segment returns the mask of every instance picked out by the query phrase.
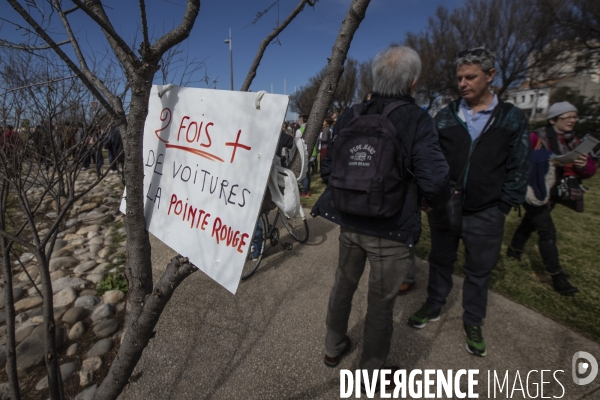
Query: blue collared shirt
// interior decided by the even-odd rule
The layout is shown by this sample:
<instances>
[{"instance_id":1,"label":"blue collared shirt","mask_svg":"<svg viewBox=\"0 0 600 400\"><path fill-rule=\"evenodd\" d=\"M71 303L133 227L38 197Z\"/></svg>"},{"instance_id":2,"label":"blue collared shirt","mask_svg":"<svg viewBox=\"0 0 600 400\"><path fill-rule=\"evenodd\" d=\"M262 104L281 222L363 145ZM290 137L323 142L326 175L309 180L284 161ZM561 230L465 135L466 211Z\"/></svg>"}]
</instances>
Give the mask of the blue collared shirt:
<instances>
[{"instance_id":1,"label":"blue collared shirt","mask_svg":"<svg viewBox=\"0 0 600 400\"><path fill-rule=\"evenodd\" d=\"M465 100L462 98L459 104L459 109L466 124L470 135L473 141L479 137L498 103L498 99L495 94L492 102L486 110L481 110L474 114L471 108L467 104Z\"/></svg>"}]
</instances>

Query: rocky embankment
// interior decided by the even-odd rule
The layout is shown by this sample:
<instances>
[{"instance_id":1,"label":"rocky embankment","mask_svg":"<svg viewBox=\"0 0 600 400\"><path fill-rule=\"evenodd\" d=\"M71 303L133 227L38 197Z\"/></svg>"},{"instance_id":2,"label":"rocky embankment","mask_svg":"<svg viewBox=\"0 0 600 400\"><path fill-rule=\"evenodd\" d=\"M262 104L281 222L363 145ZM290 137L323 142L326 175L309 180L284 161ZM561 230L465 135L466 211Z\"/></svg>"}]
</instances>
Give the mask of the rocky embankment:
<instances>
[{"instance_id":1,"label":"rocky embankment","mask_svg":"<svg viewBox=\"0 0 600 400\"><path fill-rule=\"evenodd\" d=\"M66 224L69 228L59 234L54 247L50 263L57 343L61 357L61 370L63 381L79 381L79 392L74 399L90 399L97 386L100 370L107 367L111 353L120 343L124 332L123 321L126 297L121 290L111 290L111 284L124 266L126 238L122 222L123 217L118 210L121 191L120 178L117 174L109 176L74 206L72 217ZM15 301L17 357L17 366L24 398L47 398L47 379L45 375L43 313L39 271L33 253L22 253L19 260L13 260L13 293ZM6 363L6 318L4 306L4 292L0 296L0 366L4 367ZM78 183L81 188L94 179L94 174L82 173ZM0 399L8 398L8 382L0 383ZM49 212L46 219L49 223L56 216ZM42 234L48 229L41 224L38 228ZM23 378L37 375L36 379L29 382Z\"/></svg>"}]
</instances>

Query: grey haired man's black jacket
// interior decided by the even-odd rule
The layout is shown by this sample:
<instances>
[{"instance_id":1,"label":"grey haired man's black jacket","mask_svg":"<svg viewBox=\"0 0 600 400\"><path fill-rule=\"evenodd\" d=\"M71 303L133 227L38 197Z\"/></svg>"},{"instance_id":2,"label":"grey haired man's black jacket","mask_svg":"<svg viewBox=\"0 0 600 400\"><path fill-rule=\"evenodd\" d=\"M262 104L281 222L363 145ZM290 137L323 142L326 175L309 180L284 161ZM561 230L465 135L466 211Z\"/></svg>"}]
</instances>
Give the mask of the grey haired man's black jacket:
<instances>
[{"instance_id":1,"label":"grey haired man's black jacket","mask_svg":"<svg viewBox=\"0 0 600 400\"><path fill-rule=\"evenodd\" d=\"M418 242L421 232L421 213L420 206L422 196L430 206L443 205L450 197L449 168L440 148L437 132L432 118L422 108L417 105L412 97L394 98L384 98L375 94L365 105L367 114L381 113L386 105L401 99L410 102L411 104L400 106L390 113L389 118L395 126L405 162L405 166L414 176L406 182L408 186L403 206L396 215L390 218L370 218L341 213L333 207L329 186L323 193L311 211L312 217L321 216L349 229L374 236L399 241L410 245ZM350 107L338 120L333 129L332 139L329 143L326 155L321 164L321 176L326 184L331 171L331 160L336 137L340 131L353 117L353 111ZM404 175L410 178L410 173Z\"/></svg>"}]
</instances>

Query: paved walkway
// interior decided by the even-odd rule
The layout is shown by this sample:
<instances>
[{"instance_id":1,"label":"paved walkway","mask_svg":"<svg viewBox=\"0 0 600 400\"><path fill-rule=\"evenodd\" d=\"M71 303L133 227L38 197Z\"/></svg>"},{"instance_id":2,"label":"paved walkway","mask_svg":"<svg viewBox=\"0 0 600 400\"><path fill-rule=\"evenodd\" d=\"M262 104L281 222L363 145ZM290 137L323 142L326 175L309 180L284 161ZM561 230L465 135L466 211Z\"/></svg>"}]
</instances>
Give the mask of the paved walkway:
<instances>
[{"instance_id":1,"label":"paved walkway","mask_svg":"<svg viewBox=\"0 0 600 400\"><path fill-rule=\"evenodd\" d=\"M270 249L254 276L241 284L236 295L232 295L201 272L195 273L180 286L163 313L157 328L157 334L145 351L134 374L137 378L122 394L123 399L339 399L340 371L323 365L326 307L336 268L338 227L321 218L310 218L311 236L308 245L295 245L290 252L279 247ZM554 322L497 294L491 293L484 333L488 348L488 357L476 358L465 351L460 297L462 280L455 277L455 288L440 320L419 331L409 327L405 321L424 301L427 264L421 261L417 274L418 282L414 292L398 299L394 312L395 328L389 362L407 369L479 369L477 391L481 398L488 398L488 371L496 371L503 378L508 370L511 391L518 371L525 388L529 370L539 370L529 376L529 390L532 398L541 381L540 370L552 370L544 374L544 397L561 397L564 388L564 399L600 399L600 375L588 386L575 385L571 377L572 355L578 351L590 352L600 361L600 346ZM358 369L367 294L366 279L363 279L355 296L349 327L349 335L357 346L338 368ZM153 259L157 276L174 253L160 242L153 240ZM518 389L511 398L528 398ZM507 388L495 398L509 398ZM556 373L560 386L551 375L556 369L565 371Z\"/></svg>"}]
</instances>

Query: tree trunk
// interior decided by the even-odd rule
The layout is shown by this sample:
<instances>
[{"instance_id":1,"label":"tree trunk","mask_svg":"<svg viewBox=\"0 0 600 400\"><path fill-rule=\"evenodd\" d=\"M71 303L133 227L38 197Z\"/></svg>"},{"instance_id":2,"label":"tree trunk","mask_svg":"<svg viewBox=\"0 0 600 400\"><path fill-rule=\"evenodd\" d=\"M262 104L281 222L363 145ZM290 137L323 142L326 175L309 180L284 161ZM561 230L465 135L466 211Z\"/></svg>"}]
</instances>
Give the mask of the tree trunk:
<instances>
[{"instance_id":1,"label":"tree trunk","mask_svg":"<svg viewBox=\"0 0 600 400\"><path fill-rule=\"evenodd\" d=\"M114 359L108 374L95 394L94 400L114 399L121 393L150 340L153 336L154 328L164 308L174 291L183 280L198 269L183 258L179 257L172 260L154 290L152 280L151 248L145 222L143 182L144 178L143 149L143 132L147 115L152 78L158 67L146 66L144 71L138 71L140 78L132 81L132 98L128 122L121 126L126 126L126 137L124 141L125 163L125 179L127 190L126 204L127 258L126 276L128 280L130 309L126 318L126 333L116 358Z\"/></svg>"},{"instance_id":2,"label":"tree trunk","mask_svg":"<svg viewBox=\"0 0 600 400\"><path fill-rule=\"evenodd\" d=\"M10 396L12 400L17 400L21 399L17 373L15 331L15 315L13 291L12 272L9 255L11 246L6 238L2 237L3 266L6 322L6 348L7 356L6 369L9 381ZM6 220L5 220L9 186L7 182L3 181L2 183L0 212L3 212L0 216L0 229L6 230Z\"/></svg>"},{"instance_id":3,"label":"tree trunk","mask_svg":"<svg viewBox=\"0 0 600 400\"><path fill-rule=\"evenodd\" d=\"M303 136L310 154L316 143L323 121L326 116L327 110L344 69L344 64L354 35L365 16L370 0L353 0L343 22L333 47L331 56L327 68L325 76L321 84L312 108ZM300 158L296 156L293 161L292 170L298 175L301 168Z\"/></svg>"},{"instance_id":4,"label":"tree trunk","mask_svg":"<svg viewBox=\"0 0 600 400\"><path fill-rule=\"evenodd\" d=\"M94 400L107 400L116 399L128 382L131 375L149 341L154 335L154 329L164 308L170 299L175 290L184 279L197 270L186 258L178 256L172 259L165 272L153 291L141 305L141 313L136 320L131 320L116 358L114 360L107 376L95 393Z\"/></svg>"},{"instance_id":5,"label":"tree trunk","mask_svg":"<svg viewBox=\"0 0 600 400\"><path fill-rule=\"evenodd\" d=\"M50 392L50 396L52 400L60 400L64 399L63 387L56 344L56 327L53 310L53 292L50 275L48 258L46 257L45 250L42 248L37 250L35 255L37 260L39 273L41 277L41 282L43 298L43 310L45 339L45 360L48 377L48 385Z\"/></svg>"}]
</instances>

